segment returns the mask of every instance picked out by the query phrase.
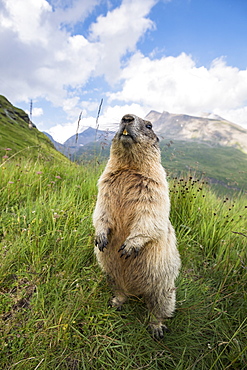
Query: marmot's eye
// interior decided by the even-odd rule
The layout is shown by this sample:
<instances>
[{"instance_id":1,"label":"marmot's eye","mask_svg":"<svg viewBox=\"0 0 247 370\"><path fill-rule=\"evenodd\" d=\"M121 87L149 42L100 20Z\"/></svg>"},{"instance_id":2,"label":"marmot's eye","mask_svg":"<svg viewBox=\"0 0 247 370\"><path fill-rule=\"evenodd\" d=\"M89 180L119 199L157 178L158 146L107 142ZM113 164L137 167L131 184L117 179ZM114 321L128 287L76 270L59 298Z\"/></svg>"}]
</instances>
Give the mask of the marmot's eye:
<instances>
[{"instance_id":1,"label":"marmot's eye","mask_svg":"<svg viewBox=\"0 0 247 370\"><path fill-rule=\"evenodd\" d=\"M146 124L146 128L151 129L152 129L152 124Z\"/></svg>"}]
</instances>

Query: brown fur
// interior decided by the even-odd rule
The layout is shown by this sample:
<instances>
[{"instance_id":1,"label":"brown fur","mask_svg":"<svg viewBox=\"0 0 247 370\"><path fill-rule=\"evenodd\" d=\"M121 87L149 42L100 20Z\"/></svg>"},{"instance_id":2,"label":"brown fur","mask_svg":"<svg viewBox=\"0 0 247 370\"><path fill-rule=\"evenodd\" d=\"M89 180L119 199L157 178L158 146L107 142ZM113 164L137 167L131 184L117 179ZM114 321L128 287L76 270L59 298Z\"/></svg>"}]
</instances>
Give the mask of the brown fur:
<instances>
[{"instance_id":1,"label":"brown fur","mask_svg":"<svg viewBox=\"0 0 247 370\"><path fill-rule=\"evenodd\" d=\"M175 308L175 287L174 282L178 274L180 266L180 259L176 244L175 232L169 220L170 205L167 180L165 171L161 165L158 139L152 129L151 123L133 115L125 115L122 119L119 129L112 142L110 158L103 173L98 181L98 197L93 216L93 221L96 232L95 243L95 251L99 264L111 279L114 285L115 296L112 300L112 305L119 307L124 303L128 296L143 296L150 311L155 318L150 324L153 335L157 338L163 337L163 330L167 328L161 322L167 317L171 317Z\"/></svg>"}]
</instances>

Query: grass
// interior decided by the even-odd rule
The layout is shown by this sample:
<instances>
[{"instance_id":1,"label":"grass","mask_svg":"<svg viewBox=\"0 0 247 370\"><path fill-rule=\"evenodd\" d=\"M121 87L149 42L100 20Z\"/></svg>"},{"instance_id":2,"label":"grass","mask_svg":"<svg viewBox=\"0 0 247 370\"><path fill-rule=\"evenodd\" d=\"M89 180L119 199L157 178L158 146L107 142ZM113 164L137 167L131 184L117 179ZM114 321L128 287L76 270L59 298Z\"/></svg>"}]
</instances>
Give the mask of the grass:
<instances>
[{"instance_id":1,"label":"grass","mask_svg":"<svg viewBox=\"0 0 247 370\"><path fill-rule=\"evenodd\" d=\"M23 159L19 161L14 156L0 166L0 254L0 332L1 350L0 369L53 369L173 369L183 370L196 369L247 369L247 264L246 260L247 228L247 200L245 196L235 199L217 198L202 180L196 180L193 175L184 178L170 179L170 186L172 209L171 218L176 230L183 266L177 282L177 310L174 318L167 323L171 331L161 342L153 340L147 330L148 313L141 300L131 299L120 313L107 306L111 293L104 276L96 263L93 251L94 230L92 226L91 217L96 198L96 183L102 168L96 165L85 167L65 162Z\"/></svg>"}]
</instances>

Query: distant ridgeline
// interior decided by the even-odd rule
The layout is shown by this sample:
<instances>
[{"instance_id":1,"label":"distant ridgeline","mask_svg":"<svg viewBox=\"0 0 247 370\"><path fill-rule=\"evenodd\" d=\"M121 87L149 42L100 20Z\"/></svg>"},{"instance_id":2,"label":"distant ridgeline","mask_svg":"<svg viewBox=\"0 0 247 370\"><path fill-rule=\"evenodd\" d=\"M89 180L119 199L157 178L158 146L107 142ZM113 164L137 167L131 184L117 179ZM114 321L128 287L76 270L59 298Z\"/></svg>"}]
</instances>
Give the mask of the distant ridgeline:
<instances>
[{"instance_id":1,"label":"distant ridgeline","mask_svg":"<svg viewBox=\"0 0 247 370\"><path fill-rule=\"evenodd\" d=\"M207 144L208 148L211 147L226 146L238 149L247 154L247 130L218 116L212 115L207 115L207 117L196 117L179 114L171 114L167 112L159 113L152 110L145 118L149 120L153 123L154 130L158 135L161 142L170 143L176 141L190 142ZM109 147L115 132L109 131L97 130L90 127L77 135L73 135L63 144L56 143L49 134L45 134L52 140L56 148L68 156L76 160L86 153L90 153L92 149L98 152L100 147L106 150L106 155L109 155Z\"/></svg>"},{"instance_id":2,"label":"distant ridgeline","mask_svg":"<svg viewBox=\"0 0 247 370\"><path fill-rule=\"evenodd\" d=\"M65 155L72 160L78 160L83 153L89 151L94 150L98 153L99 149L103 147L109 147L111 141L114 135L114 132L110 131L97 130L90 127L85 130L77 135L74 135L67 139L63 145L57 142L48 134L44 132L50 139L53 143L57 150L61 151ZM107 154L110 151L108 150Z\"/></svg>"}]
</instances>

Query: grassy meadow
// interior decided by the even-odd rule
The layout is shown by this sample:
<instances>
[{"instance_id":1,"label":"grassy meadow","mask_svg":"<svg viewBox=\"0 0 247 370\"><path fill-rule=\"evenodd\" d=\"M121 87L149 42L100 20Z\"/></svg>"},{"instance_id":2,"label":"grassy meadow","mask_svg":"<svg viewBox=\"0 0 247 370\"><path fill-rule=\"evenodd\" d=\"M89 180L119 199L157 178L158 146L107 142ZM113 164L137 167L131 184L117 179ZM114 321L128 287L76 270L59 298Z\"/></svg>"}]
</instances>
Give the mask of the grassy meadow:
<instances>
[{"instance_id":1,"label":"grassy meadow","mask_svg":"<svg viewBox=\"0 0 247 370\"><path fill-rule=\"evenodd\" d=\"M164 140L160 142L162 157L162 162L168 173L182 173L186 170L194 171L199 176L205 176L210 183L212 188L220 195L229 194L233 194L239 191L247 192L247 154L234 147L217 145L209 142L205 142L181 141L175 140L167 144Z\"/></svg>"},{"instance_id":2,"label":"grassy meadow","mask_svg":"<svg viewBox=\"0 0 247 370\"><path fill-rule=\"evenodd\" d=\"M111 293L104 276L97 265L93 251L94 232L91 217L96 199L96 183L103 167L96 164L81 166L68 162L23 159L19 160L8 155L8 160L3 159L0 169L0 315L1 369L25 370L130 369L176 369L180 370L247 369L247 197L217 198L205 184L190 175L184 178L170 179L171 207L171 220L176 230L182 261L182 268L177 283L177 308L175 316L166 322L170 330L161 341L153 340L147 330L148 313L141 299L130 299L120 313L107 306Z\"/></svg>"}]
</instances>

